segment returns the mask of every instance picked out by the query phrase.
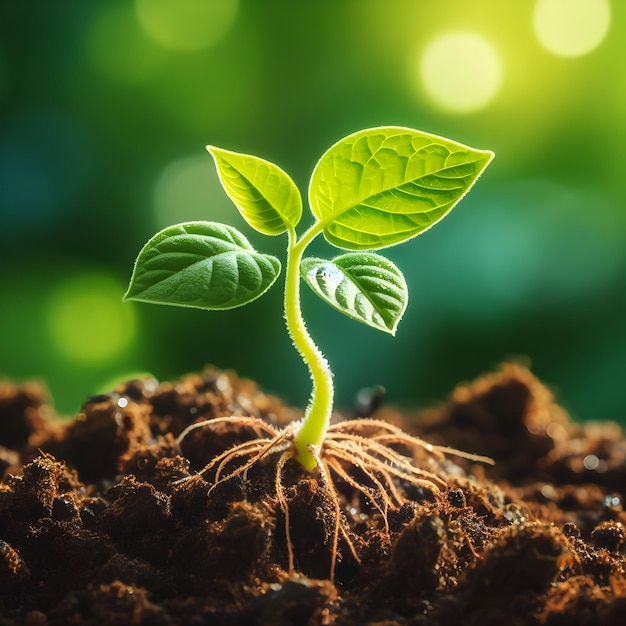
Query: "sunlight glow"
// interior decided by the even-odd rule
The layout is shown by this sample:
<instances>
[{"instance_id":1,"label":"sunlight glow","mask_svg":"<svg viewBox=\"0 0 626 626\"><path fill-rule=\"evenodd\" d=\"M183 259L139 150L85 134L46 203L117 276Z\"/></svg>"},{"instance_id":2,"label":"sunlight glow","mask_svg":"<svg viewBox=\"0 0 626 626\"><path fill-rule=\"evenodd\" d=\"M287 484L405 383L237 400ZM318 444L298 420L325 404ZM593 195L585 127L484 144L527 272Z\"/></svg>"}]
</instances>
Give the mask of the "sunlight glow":
<instances>
[{"instance_id":1,"label":"sunlight glow","mask_svg":"<svg viewBox=\"0 0 626 626\"><path fill-rule=\"evenodd\" d=\"M497 93L501 80L501 67L498 55L490 44L478 34L466 32L444 34L432 41L427 47L422 56L420 66L420 75L425 89L434 102L442 108L453 113L469 113L482 109L490 103Z\"/></svg>"},{"instance_id":2,"label":"sunlight glow","mask_svg":"<svg viewBox=\"0 0 626 626\"><path fill-rule=\"evenodd\" d=\"M134 335L135 329L135 319L133 305L121 301L124 290L123 286L109 276L100 274L85 274L70 278L57 287L48 304L47 313L48 330L52 341L60 353L71 361L87 364L95 364L116 357L128 347Z\"/></svg>"},{"instance_id":3,"label":"sunlight glow","mask_svg":"<svg viewBox=\"0 0 626 626\"><path fill-rule=\"evenodd\" d=\"M585 55L599 46L607 35L611 20L611 10L608 0L538 0L534 10L533 19L534 31L541 44L550 52L556 55L564 57L573 57Z\"/></svg>"},{"instance_id":4,"label":"sunlight glow","mask_svg":"<svg viewBox=\"0 0 626 626\"><path fill-rule=\"evenodd\" d=\"M238 0L178 0L174 2L167 0L135 0L135 6L140 24L150 36L164 47L185 52L202 50L215 44L227 34L234 22L238 11Z\"/></svg>"}]
</instances>

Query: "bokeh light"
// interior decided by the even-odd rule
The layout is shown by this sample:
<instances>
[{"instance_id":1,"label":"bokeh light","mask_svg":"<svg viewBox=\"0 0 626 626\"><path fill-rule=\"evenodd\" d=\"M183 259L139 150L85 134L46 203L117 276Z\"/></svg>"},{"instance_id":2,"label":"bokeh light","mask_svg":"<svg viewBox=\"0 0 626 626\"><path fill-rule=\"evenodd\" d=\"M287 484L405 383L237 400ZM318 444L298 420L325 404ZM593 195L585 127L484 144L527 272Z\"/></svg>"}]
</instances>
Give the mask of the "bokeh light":
<instances>
[{"instance_id":1,"label":"bokeh light","mask_svg":"<svg viewBox=\"0 0 626 626\"><path fill-rule=\"evenodd\" d=\"M599 46L607 35L611 21L611 8L608 0L538 0L534 10L533 19L534 31L541 44L550 52L556 55L564 57L575 57L587 54Z\"/></svg>"},{"instance_id":2,"label":"bokeh light","mask_svg":"<svg viewBox=\"0 0 626 626\"><path fill-rule=\"evenodd\" d=\"M124 289L120 283L107 275L99 274L83 274L68 279L56 288L48 303L48 328L53 343L61 355L70 361L86 364L97 364L118 356L129 347L135 333L135 318L133 305L122 301Z\"/></svg>"},{"instance_id":3,"label":"bokeh light","mask_svg":"<svg viewBox=\"0 0 626 626\"><path fill-rule=\"evenodd\" d=\"M496 95L501 81L501 65L497 54L491 45L480 35L468 32L442 34L428 44L421 59L420 72L421 79L428 94L438 106L453 113L470 113L481 109L488 105Z\"/></svg>"},{"instance_id":4,"label":"bokeh light","mask_svg":"<svg viewBox=\"0 0 626 626\"><path fill-rule=\"evenodd\" d=\"M238 0L178 0L174 2L167 0L135 0L135 6L140 23L147 33L156 41L165 47L175 50L188 52L201 50L216 44L220 39L224 37L234 23L238 9Z\"/></svg>"}]
</instances>

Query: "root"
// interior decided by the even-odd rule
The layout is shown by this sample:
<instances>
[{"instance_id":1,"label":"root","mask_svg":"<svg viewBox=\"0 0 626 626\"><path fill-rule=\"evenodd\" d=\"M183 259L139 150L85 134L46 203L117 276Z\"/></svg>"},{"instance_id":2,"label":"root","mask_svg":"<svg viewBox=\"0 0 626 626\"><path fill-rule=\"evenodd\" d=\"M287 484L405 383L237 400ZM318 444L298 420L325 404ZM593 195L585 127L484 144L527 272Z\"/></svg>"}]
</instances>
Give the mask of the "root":
<instances>
[{"instance_id":1,"label":"root","mask_svg":"<svg viewBox=\"0 0 626 626\"><path fill-rule=\"evenodd\" d=\"M209 492L220 484L242 474L246 476L248 469L272 452L283 452L286 447L290 447L284 434L282 434L264 445L260 442L248 442L245 444L240 444L219 456L201 470L201 475L212 468L217 460L224 456L215 472L214 483ZM257 453L247 462L222 478L222 473L226 466L237 458L244 456L248 456L255 452ZM279 445L287 443L287 446Z\"/></svg>"},{"instance_id":2,"label":"root","mask_svg":"<svg viewBox=\"0 0 626 626\"><path fill-rule=\"evenodd\" d=\"M276 495L280 507L283 512L285 519L285 531L288 556L288 575L291 577L294 573L294 558L293 543L291 539L289 509L282 481L282 471L287 460L293 456L293 451L289 450L281 455L276 465L275 484Z\"/></svg>"},{"instance_id":3,"label":"root","mask_svg":"<svg viewBox=\"0 0 626 626\"><path fill-rule=\"evenodd\" d=\"M319 449L315 446L310 446L311 452L317 462L322 480L322 484L326 487L333 501L335 514L333 538L331 553L331 565L329 577L331 582L334 582L334 577L338 551L338 542L340 531L357 563L361 562L355 547L349 535L347 522L342 513L339 498L339 494L331 478L326 461L321 458Z\"/></svg>"},{"instance_id":4,"label":"root","mask_svg":"<svg viewBox=\"0 0 626 626\"><path fill-rule=\"evenodd\" d=\"M385 493L385 489L382 484L373 473L361 468L369 479L373 482L377 489L367 487L350 476L338 460L338 454L336 458L330 457L326 462L328 467L333 470L341 479L354 489L364 495L375 507L379 512L384 522L386 532L389 532L388 520L387 516L390 505L394 506L390 499ZM377 496L382 496L383 504L379 504ZM350 462L348 457L347 461Z\"/></svg>"},{"instance_id":5,"label":"root","mask_svg":"<svg viewBox=\"0 0 626 626\"><path fill-rule=\"evenodd\" d=\"M350 452L363 464L384 476L389 488L393 492L394 487L392 479L387 479L386 475L390 475L413 484L418 487L422 487L429 483L442 489L446 487L446 482L433 473L422 469L413 464L412 459L403 455L395 450L380 442L375 438L367 439L361 436L343 433L329 433L328 442L334 442L335 446Z\"/></svg>"},{"instance_id":6,"label":"root","mask_svg":"<svg viewBox=\"0 0 626 626\"><path fill-rule=\"evenodd\" d=\"M256 433L258 438L261 438L260 432L264 432L271 437L277 437L279 433L269 424L258 418L252 417L240 417L231 416L227 417L212 418L191 424L182 431L176 439L176 444L179 448L183 440L193 431L200 428L217 426L221 424L233 425L237 425L241 427L249 427Z\"/></svg>"},{"instance_id":7,"label":"root","mask_svg":"<svg viewBox=\"0 0 626 626\"><path fill-rule=\"evenodd\" d=\"M439 493L448 487L446 480L436 473L439 463L451 455L477 462L493 464L492 459L443 446L435 446L384 421L372 419L355 419L330 426L321 447L309 446L317 465L318 479L331 500L334 515L331 548L330 581L334 581L336 567L339 555L339 539L342 538L356 562L361 563L348 520L342 511L341 494L333 480L333 475L364 498L380 517L385 535L390 536L389 511L398 509L409 499L405 494L406 487L410 486ZM278 430L260 419L252 417L220 417L195 423L183 430L176 441L178 447L190 433L200 428L214 428L219 425L251 429L257 437L233 446L217 455L195 475L205 477L211 484L207 496L222 483L239 476L246 480L248 471L258 463L276 456L273 485L277 504L284 516L287 551L287 570L290 577L295 573L295 555L290 526L289 503L285 492L284 473L286 463L295 456L294 437L298 424ZM431 471L419 466L425 457L435 470ZM195 478L190 476L178 482Z\"/></svg>"},{"instance_id":8,"label":"root","mask_svg":"<svg viewBox=\"0 0 626 626\"><path fill-rule=\"evenodd\" d=\"M344 421L329 427L328 434L335 433L342 433L346 431L365 431L362 436L379 441L404 445L409 448L420 449L440 459L450 456L456 456L471 461L487 464L494 465L494 460L486 456L471 453L447 446L440 446L431 444L420 438L410 435L398 427L382 420L363 418ZM376 434L376 430L380 433L381 429L388 434ZM375 431L368 436L367 431Z\"/></svg>"}]
</instances>

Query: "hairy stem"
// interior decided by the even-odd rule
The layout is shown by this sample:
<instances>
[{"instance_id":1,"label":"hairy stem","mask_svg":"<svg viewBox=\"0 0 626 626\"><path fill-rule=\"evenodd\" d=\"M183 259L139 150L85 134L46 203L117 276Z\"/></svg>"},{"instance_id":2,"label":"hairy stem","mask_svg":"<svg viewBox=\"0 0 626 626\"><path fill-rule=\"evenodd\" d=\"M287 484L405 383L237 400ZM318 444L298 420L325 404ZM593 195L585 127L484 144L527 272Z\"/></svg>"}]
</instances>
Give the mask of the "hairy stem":
<instances>
[{"instance_id":1,"label":"hairy stem","mask_svg":"<svg viewBox=\"0 0 626 626\"><path fill-rule=\"evenodd\" d=\"M296 348L309 369L313 384L312 394L301 427L295 437L296 458L307 471L312 471L317 465L316 459L311 453L309 445L320 446L324 439L332 412L334 392L332 374L325 358L312 339L307 330L302 316L300 302L300 264L305 248L320 231L319 225L315 224L298 242L293 229L289 231L284 304L287 328Z\"/></svg>"}]
</instances>

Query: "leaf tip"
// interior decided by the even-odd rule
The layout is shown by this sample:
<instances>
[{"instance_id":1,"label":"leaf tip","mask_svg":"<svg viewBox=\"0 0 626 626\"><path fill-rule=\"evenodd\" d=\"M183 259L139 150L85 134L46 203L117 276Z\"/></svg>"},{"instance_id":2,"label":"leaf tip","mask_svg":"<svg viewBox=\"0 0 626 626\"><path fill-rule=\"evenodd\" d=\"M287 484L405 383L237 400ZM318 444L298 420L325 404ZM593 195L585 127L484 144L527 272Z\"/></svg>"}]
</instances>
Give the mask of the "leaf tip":
<instances>
[{"instance_id":1,"label":"leaf tip","mask_svg":"<svg viewBox=\"0 0 626 626\"><path fill-rule=\"evenodd\" d=\"M484 162L483 169L483 170L492 162L495 157L495 152L494 152L490 150L480 150L479 152L483 157Z\"/></svg>"},{"instance_id":2,"label":"leaf tip","mask_svg":"<svg viewBox=\"0 0 626 626\"><path fill-rule=\"evenodd\" d=\"M230 151L211 145L206 145L206 149L213 158L215 162L219 165L219 160L223 159Z\"/></svg>"}]
</instances>

